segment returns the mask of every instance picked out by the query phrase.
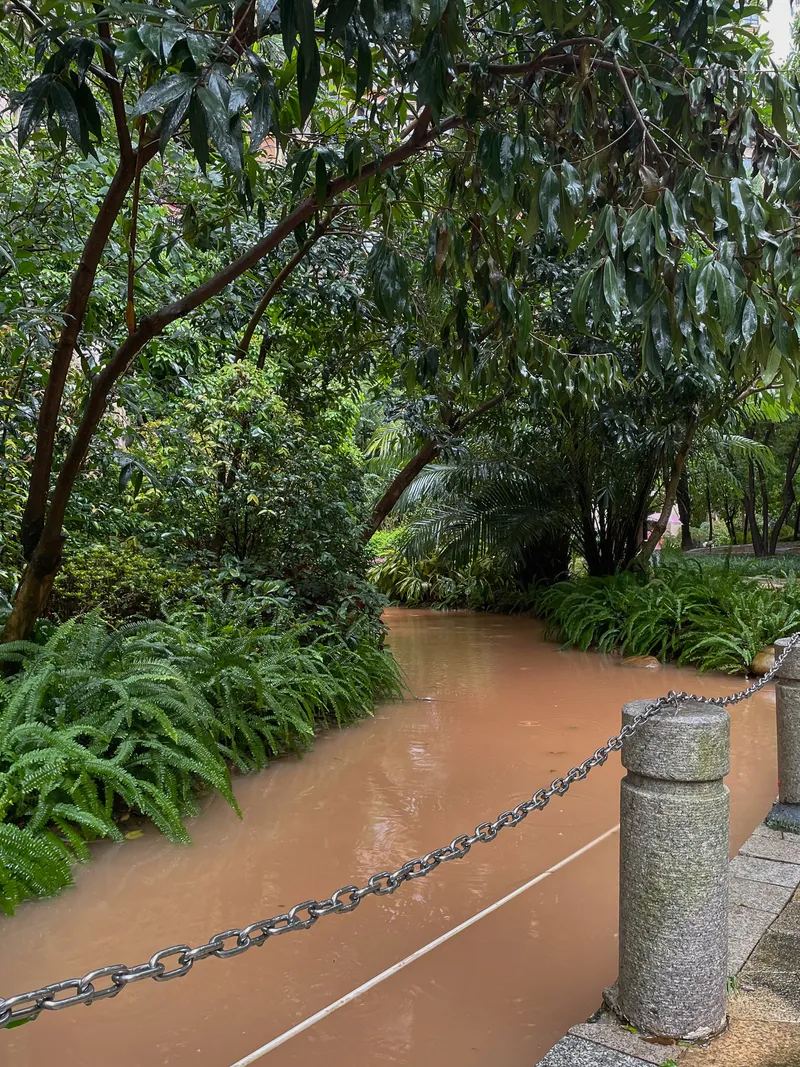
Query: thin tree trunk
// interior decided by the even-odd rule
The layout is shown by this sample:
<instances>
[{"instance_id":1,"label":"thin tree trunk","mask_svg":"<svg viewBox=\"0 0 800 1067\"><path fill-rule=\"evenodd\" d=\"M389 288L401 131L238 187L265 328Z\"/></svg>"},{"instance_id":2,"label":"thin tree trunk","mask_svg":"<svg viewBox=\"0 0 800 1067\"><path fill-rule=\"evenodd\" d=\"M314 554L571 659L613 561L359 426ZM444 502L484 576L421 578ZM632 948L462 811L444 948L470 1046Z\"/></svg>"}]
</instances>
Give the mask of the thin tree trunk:
<instances>
[{"instance_id":1,"label":"thin tree trunk","mask_svg":"<svg viewBox=\"0 0 800 1067\"><path fill-rule=\"evenodd\" d=\"M691 550L694 546L691 533L691 498L687 471L684 467L679 483L676 498L681 525L681 547L684 552Z\"/></svg>"},{"instance_id":2,"label":"thin tree trunk","mask_svg":"<svg viewBox=\"0 0 800 1067\"><path fill-rule=\"evenodd\" d=\"M362 537L365 544L374 535L394 508L402 494L427 465L439 454L440 445L429 439L421 447L418 453L405 465L392 482L376 505L370 518L362 532ZM510 386L503 391L465 415L455 418L445 418L444 422L451 435L459 433L475 421L504 402L510 394Z\"/></svg>"},{"instance_id":3,"label":"thin tree trunk","mask_svg":"<svg viewBox=\"0 0 800 1067\"><path fill-rule=\"evenodd\" d=\"M709 533L709 541L713 543L713 515L711 499L710 481L707 471L706 473L705 479L706 499L706 503L708 519Z\"/></svg>"},{"instance_id":4,"label":"thin tree trunk","mask_svg":"<svg viewBox=\"0 0 800 1067\"><path fill-rule=\"evenodd\" d=\"M754 556L761 558L765 555L764 539L756 516L756 500L755 467L752 459L748 459L748 488L744 495L744 505L746 520L746 527L750 530Z\"/></svg>"},{"instance_id":5,"label":"thin tree trunk","mask_svg":"<svg viewBox=\"0 0 800 1067\"><path fill-rule=\"evenodd\" d=\"M316 227L312 235L284 265L269 285L253 313L241 338L236 355L236 361L244 360L248 353L253 336L271 301L283 286L286 280L303 260L321 237L327 232L333 220L335 212L331 212ZM258 366L262 370L266 352L263 346L259 353Z\"/></svg>"},{"instance_id":6,"label":"thin tree trunk","mask_svg":"<svg viewBox=\"0 0 800 1067\"><path fill-rule=\"evenodd\" d=\"M677 495L679 482L689 454L697 425L697 421L694 417L689 423L685 434L674 460L671 473L665 488L665 497L663 506L658 519L654 524L649 536L642 546L639 557L643 562L647 562L666 531L669 520Z\"/></svg>"},{"instance_id":7,"label":"thin tree trunk","mask_svg":"<svg viewBox=\"0 0 800 1067\"><path fill-rule=\"evenodd\" d=\"M794 479L800 466L800 435L798 435L790 453L786 469L782 497L782 509L776 519L770 535L770 556L776 553L781 531L789 515L796 498L794 487Z\"/></svg>"}]
</instances>

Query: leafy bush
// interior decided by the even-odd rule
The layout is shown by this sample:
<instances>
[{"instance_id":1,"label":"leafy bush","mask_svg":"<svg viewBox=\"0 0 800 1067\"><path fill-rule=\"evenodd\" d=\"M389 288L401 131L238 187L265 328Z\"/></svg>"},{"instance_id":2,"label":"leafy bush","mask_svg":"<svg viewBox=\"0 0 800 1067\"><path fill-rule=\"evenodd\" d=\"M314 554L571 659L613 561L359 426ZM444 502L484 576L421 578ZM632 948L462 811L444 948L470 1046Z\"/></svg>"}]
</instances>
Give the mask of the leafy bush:
<instances>
[{"instance_id":1,"label":"leafy bush","mask_svg":"<svg viewBox=\"0 0 800 1067\"><path fill-rule=\"evenodd\" d=\"M493 565L491 561L484 559L457 568L436 554L418 559L409 559L401 547L394 546L386 550L383 556L375 560L367 575L378 590L395 603L407 606L425 605L441 609L467 609L477 611L519 611L530 610L538 600L534 588L521 585L513 576Z\"/></svg>"},{"instance_id":2,"label":"leafy bush","mask_svg":"<svg viewBox=\"0 0 800 1067\"><path fill-rule=\"evenodd\" d=\"M662 563L649 580L626 573L603 579L586 578L560 583L540 596L537 609L548 620L550 631L567 645L609 652L617 649L631 656L653 655L664 661L673 660L705 670L733 672L748 671L756 654L766 646L800 628L800 582L791 575L779 590L765 586L728 566L689 560L676 564Z\"/></svg>"},{"instance_id":3,"label":"leafy bush","mask_svg":"<svg viewBox=\"0 0 800 1067\"><path fill-rule=\"evenodd\" d=\"M98 610L111 621L126 621L136 617L153 619L163 617L165 609L186 595L187 586L200 580L202 572L196 567L178 569L168 566L152 553L143 549L133 539L109 544L88 544L71 547L57 576L48 606L49 614L63 621L75 615Z\"/></svg>"},{"instance_id":4,"label":"leafy bush","mask_svg":"<svg viewBox=\"0 0 800 1067\"><path fill-rule=\"evenodd\" d=\"M0 882L0 905L9 912L23 897L53 892L68 882L68 861L88 859L87 841L101 836L122 839L117 816L129 810L146 816L173 841L189 840L182 819L197 812L197 789L216 788L237 811L228 765L245 772L264 766L273 755L306 749L321 725L346 723L369 713L376 698L400 693L395 661L370 633L352 632L349 642L333 634L310 640L301 627L285 632L244 626L239 604L225 615L184 613L165 622L139 622L111 631L97 614L58 626L45 644L19 643L0 646L0 662L21 668L0 683Z\"/></svg>"},{"instance_id":5,"label":"leafy bush","mask_svg":"<svg viewBox=\"0 0 800 1067\"><path fill-rule=\"evenodd\" d=\"M350 618L369 610L377 619L380 609L364 580L366 557L359 530L365 507L362 459L352 440L358 412L354 404L343 401L306 419L276 392L274 371L262 370L243 362L223 368L181 393L167 419L150 421L141 432L142 440L131 448L131 459L151 470L151 485L137 496L133 509L148 527L174 531L170 551L193 552L199 566L209 574L235 560L241 575L232 581L244 588L252 581L287 583L298 613L315 614L320 605L351 605Z\"/></svg>"}]
</instances>

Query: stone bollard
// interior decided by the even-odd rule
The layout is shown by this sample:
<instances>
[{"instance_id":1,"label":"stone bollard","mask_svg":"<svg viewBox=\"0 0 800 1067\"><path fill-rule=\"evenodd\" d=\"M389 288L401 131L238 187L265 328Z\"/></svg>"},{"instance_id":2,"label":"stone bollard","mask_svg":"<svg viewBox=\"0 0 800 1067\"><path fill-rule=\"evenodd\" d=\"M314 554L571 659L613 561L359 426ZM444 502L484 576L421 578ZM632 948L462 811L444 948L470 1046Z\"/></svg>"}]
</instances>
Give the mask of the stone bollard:
<instances>
[{"instance_id":1,"label":"stone bollard","mask_svg":"<svg viewBox=\"0 0 800 1067\"><path fill-rule=\"evenodd\" d=\"M779 671L776 681L776 703L778 758L779 800L765 821L773 829L800 834L800 647L795 647L789 654ZM776 656L780 654L789 642L785 637L775 643Z\"/></svg>"},{"instance_id":2,"label":"stone bollard","mask_svg":"<svg viewBox=\"0 0 800 1067\"><path fill-rule=\"evenodd\" d=\"M721 1031L726 1023L728 939L729 794L723 780L730 767L730 719L725 709L686 701L653 717L623 744L622 759L628 773L621 785L621 828L619 974L617 985L606 993L607 1003L625 1022L646 1033L674 1039L701 1039ZM636 701L622 709L625 724L646 708L648 701Z\"/></svg>"}]
</instances>

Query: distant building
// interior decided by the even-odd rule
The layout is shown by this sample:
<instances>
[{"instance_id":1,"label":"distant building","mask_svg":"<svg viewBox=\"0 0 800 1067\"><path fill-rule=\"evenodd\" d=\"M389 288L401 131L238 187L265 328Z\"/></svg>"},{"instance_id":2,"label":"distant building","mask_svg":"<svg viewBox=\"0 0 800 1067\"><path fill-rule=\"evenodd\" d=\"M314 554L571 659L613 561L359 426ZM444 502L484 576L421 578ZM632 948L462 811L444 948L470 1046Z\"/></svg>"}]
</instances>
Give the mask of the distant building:
<instances>
[{"instance_id":1,"label":"distant building","mask_svg":"<svg viewBox=\"0 0 800 1067\"><path fill-rule=\"evenodd\" d=\"M742 19L742 25L753 32L758 33L760 29L761 17L759 14L751 14Z\"/></svg>"}]
</instances>

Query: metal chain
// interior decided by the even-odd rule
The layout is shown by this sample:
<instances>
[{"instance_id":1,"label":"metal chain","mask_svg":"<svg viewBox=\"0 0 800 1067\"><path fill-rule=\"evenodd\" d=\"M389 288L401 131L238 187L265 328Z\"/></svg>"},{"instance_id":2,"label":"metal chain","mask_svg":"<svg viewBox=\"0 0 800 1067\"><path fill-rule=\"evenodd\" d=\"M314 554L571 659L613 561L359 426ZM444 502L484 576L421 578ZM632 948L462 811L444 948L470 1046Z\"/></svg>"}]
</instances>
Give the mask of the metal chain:
<instances>
[{"instance_id":1,"label":"metal chain","mask_svg":"<svg viewBox=\"0 0 800 1067\"><path fill-rule=\"evenodd\" d=\"M91 971L80 978L70 978L33 991L0 999L0 1030L12 1023L37 1017L42 1010L54 1011L80 1004L87 1005L116 996L131 984L149 978L162 982L187 975L195 963L213 956L222 959L234 957L279 935L309 928L325 915L351 913L367 896L392 894L406 882L427 875L444 863L465 857L475 844L492 842L502 829L519 825L531 812L544 810L553 796L563 797L575 782L583 780L596 767L604 764L611 753L622 748L623 742L660 711L688 700L725 708L750 698L772 680L800 639L800 632L792 636L770 670L751 686L731 696L710 698L673 691L649 704L604 745L576 767L513 808L477 826L472 834L461 834L444 846L406 862L393 872L385 871L373 874L363 886L349 885L339 888L325 900L310 899L297 904L287 912L212 936L207 943L193 948L185 944L169 946L156 952L148 962L133 966L114 964Z\"/></svg>"}]
</instances>

